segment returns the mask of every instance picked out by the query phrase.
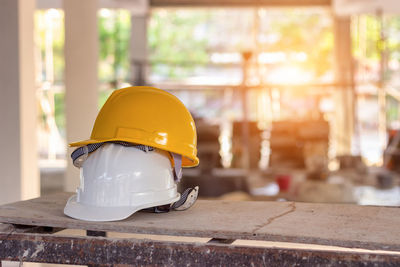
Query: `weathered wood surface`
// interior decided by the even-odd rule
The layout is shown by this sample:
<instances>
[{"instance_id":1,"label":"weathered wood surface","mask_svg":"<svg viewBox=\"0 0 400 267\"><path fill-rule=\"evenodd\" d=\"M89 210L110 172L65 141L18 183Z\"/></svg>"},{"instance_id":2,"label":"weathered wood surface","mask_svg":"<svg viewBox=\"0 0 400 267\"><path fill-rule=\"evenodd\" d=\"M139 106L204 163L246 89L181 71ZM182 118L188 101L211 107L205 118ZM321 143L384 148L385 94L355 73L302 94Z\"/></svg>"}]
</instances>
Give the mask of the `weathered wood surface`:
<instances>
[{"instance_id":1,"label":"weathered wood surface","mask_svg":"<svg viewBox=\"0 0 400 267\"><path fill-rule=\"evenodd\" d=\"M139 212L124 220L116 222L91 222L76 220L63 215L63 208L71 193L61 193L39 198L0 206L0 222L19 224L102 231L110 231L134 233L176 235L228 239L245 239L303 243L339 246L346 247L400 251L400 207L380 207L334 204L317 204L286 202L240 202L218 201L199 201L189 210L180 212L176 211L168 213L158 214Z\"/></svg>"}]
</instances>

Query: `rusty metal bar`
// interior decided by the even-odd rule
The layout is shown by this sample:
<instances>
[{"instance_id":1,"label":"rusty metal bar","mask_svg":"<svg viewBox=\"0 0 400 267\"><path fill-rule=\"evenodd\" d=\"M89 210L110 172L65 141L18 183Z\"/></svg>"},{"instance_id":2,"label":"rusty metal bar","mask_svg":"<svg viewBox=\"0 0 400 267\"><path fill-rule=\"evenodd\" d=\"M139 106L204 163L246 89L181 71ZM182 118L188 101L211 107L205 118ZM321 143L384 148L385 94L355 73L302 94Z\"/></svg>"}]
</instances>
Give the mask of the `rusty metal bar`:
<instances>
[{"instance_id":1,"label":"rusty metal bar","mask_svg":"<svg viewBox=\"0 0 400 267\"><path fill-rule=\"evenodd\" d=\"M23 224L0 224L0 232L7 233L43 233L50 234L58 232L63 230L66 228L53 227L43 226L21 225Z\"/></svg>"},{"instance_id":2,"label":"rusty metal bar","mask_svg":"<svg viewBox=\"0 0 400 267\"><path fill-rule=\"evenodd\" d=\"M150 265L154 266L167 265L216 266L247 266L296 265L313 266L318 265L331 266L335 265L376 266L400 266L400 255L393 254L365 253L355 252L308 250L284 248L269 248L238 246L222 244L185 243L131 239L117 239L98 237L81 237L46 235L42 234L0 233L0 259L16 261L39 262L86 265L91 264L111 265L118 264L143 265Z\"/></svg>"},{"instance_id":3,"label":"rusty metal bar","mask_svg":"<svg viewBox=\"0 0 400 267\"><path fill-rule=\"evenodd\" d=\"M94 236L105 237L107 236L105 231L95 231L87 230L86 232L87 236Z\"/></svg>"},{"instance_id":4,"label":"rusty metal bar","mask_svg":"<svg viewBox=\"0 0 400 267\"><path fill-rule=\"evenodd\" d=\"M36 233L51 234L64 230L65 228L54 227L42 226L36 226L22 225L14 224L12 225L15 229L14 233L15 232L22 233Z\"/></svg>"},{"instance_id":5,"label":"rusty metal bar","mask_svg":"<svg viewBox=\"0 0 400 267\"><path fill-rule=\"evenodd\" d=\"M104 231L95 231L87 230L86 233L87 236L102 237L106 237L107 235L108 234ZM88 267L102 267L107 265L101 264L89 264Z\"/></svg>"},{"instance_id":6,"label":"rusty metal bar","mask_svg":"<svg viewBox=\"0 0 400 267\"><path fill-rule=\"evenodd\" d=\"M206 243L213 244L231 244L236 240L234 239L225 239L217 238L213 238L211 239Z\"/></svg>"}]
</instances>

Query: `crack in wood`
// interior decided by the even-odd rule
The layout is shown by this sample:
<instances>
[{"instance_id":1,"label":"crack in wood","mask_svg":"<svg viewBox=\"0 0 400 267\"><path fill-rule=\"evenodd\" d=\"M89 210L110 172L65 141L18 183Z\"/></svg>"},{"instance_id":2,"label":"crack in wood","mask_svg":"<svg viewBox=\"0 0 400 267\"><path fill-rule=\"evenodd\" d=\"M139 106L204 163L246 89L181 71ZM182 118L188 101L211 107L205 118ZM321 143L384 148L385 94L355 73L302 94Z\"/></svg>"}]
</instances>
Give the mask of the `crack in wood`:
<instances>
[{"instance_id":1,"label":"crack in wood","mask_svg":"<svg viewBox=\"0 0 400 267\"><path fill-rule=\"evenodd\" d=\"M261 229L266 226L270 224L275 220L286 215L295 211L296 209L296 204L297 203L293 202L288 205L289 208L291 208L287 211L273 217L269 218L268 218L267 222L256 227L252 232L253 234Z\"/></svg>"}]
</instances>

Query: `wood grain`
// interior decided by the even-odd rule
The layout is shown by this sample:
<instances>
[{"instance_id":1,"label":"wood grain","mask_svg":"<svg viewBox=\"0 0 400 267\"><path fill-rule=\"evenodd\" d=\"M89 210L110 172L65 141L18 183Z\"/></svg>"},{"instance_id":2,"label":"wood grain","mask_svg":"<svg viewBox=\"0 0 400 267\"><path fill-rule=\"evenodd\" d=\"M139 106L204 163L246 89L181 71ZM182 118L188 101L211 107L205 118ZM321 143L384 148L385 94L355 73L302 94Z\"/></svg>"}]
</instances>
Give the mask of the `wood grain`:
<instances>
[{"instance_id":1,"label":"wood grain","mask_svg":"<svg viewBox=\"0 0 400 267\"><path fill-rule=\"evenodd\" d=\"M243 239L276 241L315 244L372 249L400 251L400 207L383 207L334 204L320 204L285 202L240 202L200 200L189 210L158 214L139 212L124 220L115 222L91 222L76 220L63 215L63 209L67 200L71 193L59 193L57 194L0 206L0 222L16 224L46 226L75 229L151 234L203 237L226 239Z\"/></svg>"}]
</instances>

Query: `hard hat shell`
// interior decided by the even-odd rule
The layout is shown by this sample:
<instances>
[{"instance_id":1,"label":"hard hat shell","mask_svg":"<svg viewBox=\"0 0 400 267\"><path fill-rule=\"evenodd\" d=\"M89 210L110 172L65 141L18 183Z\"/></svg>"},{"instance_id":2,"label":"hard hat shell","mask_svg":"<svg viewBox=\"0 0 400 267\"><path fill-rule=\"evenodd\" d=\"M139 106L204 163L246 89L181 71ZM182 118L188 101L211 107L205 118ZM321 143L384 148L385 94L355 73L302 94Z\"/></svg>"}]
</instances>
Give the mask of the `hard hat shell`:
<instances>
[{"instance_id":1,"label":"hard hat shell","mask_svg":"<svg viewBox=\"0 0 400 267\"><path fill-rule=\"evenodd\" d=\"M91 134L91 138L86 140L69 144L74 147L103 142L118 141L122 141L150 146L178 154L182 155L182 167L189 167L197 166L199 162L197 155L197 139L195 123L190 113L181 101L173 95L163 90L157 88L145 86L136 86L116 90L112 93L100 111L97 117Z\"/></svg>"},{"instance_id":2,"label":"hard hat shell","mask_svg":"<svg viewBox=\"0 0 400 267\"><path fill-rule=\"evenodd\" d=\"M127 147L111 143L107 143L94 152L90 154L80 169L81 173L81 179L80 186L77 190L77 194L72 196L68 201L63 212L69 216L77 219L91 221L112 221L124 219L141 209L162 205L170 204L178 200L180 195L177 191L177 186L174 180L171 163L168 156L168 152L158 149L146 152L134 147Z\"/></svg>"}]
</instances>

